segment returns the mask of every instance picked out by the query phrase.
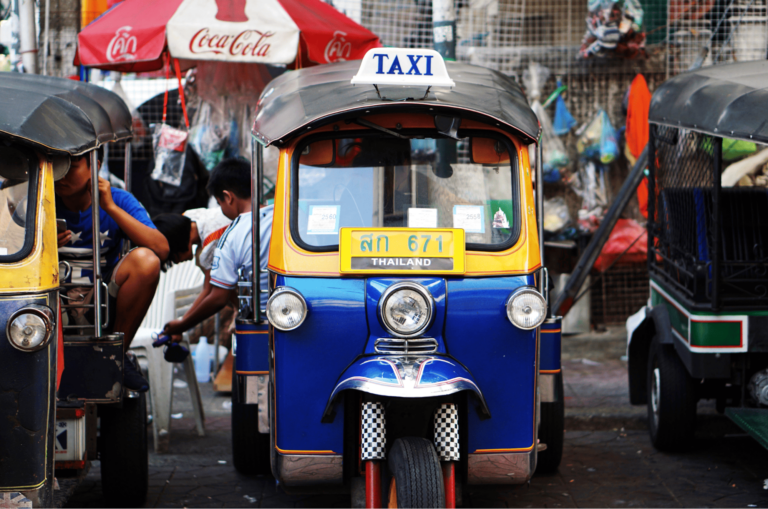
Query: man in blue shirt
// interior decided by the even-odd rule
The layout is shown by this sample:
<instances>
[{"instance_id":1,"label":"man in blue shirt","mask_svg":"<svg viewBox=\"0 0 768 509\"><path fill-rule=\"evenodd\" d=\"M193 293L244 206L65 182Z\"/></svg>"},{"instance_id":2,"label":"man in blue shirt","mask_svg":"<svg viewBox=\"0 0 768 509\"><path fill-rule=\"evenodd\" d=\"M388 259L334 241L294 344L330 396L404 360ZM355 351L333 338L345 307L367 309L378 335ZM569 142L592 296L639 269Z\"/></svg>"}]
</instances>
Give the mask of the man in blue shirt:
<instances>
[{"instance_id":1,"label":"man in blue shirt","mask_svg":"<svg viewBox=\"0 0 768 509\"><path fill-rule=\"evenodd\" d=\"M168 256L169 248L167 240L153 225L142 205L128 192L112 188L107 180L99 178L99 187L101 258L100 262L103 280L109 283L109 297L116 299L112 331L124 333L124 348L127 350L152 301L159 278L160 262ZM67 230L57 234L60 258L68 261L73 269L70 282L81 283L85 287L92 285L93 277L93 237L91 207L92 202L90 156L72 157L70 169L64 177L55 183L57 218L67 220ZM148 384L130 358L125 357L124 384L131 390L148 391ZM124 240L129 240L135 247L120 260ZM99 150L99 166L103 152Z\"/></svg>"}]
</instances>

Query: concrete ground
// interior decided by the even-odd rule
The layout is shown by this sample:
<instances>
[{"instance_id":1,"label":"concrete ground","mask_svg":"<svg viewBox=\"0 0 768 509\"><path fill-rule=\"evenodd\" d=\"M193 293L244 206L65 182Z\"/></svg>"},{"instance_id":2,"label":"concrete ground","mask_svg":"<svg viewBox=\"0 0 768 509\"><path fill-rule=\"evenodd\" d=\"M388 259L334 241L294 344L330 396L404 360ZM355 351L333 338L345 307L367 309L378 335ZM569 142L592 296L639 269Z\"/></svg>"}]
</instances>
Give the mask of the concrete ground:
<instances>
[{"instance_id":1,"label":"concrete ground","mask_svg":"<svg viewBox=\"0 0 768 509\"><path fill-rule=\"evenodd\" d=\"M563 352L566 401L566 436L563 462L556 474L535 476L529 485L508 487L468 487L463 494L463 505L469 507L768 507L768 453L726 418L716 413L712 403L700 402L695 449L687 454L668 454L655 451L648 438L645 407L633 407L628 404L625 361L619 360L623 352L621 330L594 335L591 348L582 337L565 339ZM238 474L232 466L228 395L213 393L210 383L202 386L206 410L206 437L196 436L187 389L176 387L174 394L174 411L182 415L173 421L169 454L157 455L150 451L150 486L146 507L350 507L350 497L338 495L288 495L277 489L273 478L262 476L249 477ZM102 507L99 464L95 461L91 471L69 500L67 507Z\"/></svg>"}]
</instances>

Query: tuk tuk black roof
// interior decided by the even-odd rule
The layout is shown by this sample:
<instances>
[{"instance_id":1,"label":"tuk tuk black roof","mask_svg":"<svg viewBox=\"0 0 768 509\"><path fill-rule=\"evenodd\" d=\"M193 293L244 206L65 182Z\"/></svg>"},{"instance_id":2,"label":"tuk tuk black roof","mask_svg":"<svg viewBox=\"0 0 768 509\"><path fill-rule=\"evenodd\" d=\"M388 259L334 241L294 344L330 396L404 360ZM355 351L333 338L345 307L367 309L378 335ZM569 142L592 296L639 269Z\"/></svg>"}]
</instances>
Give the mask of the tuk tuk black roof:
<instances>
[{"instance_id":1,"label":"tuk tuk black roof","mask_svg":"<svg viewBox=\"0 0 768 509\"><path fill-rule=\"evenodd\" d=\"M434 88L423 98L426 88L408 88L405 94L416 97L394 100L385 99L394 91L402 96L404 89L380 88L383 100L372 85L352 85L350 81L360 66L360 60L318 66L285 73L270 83L261 96L252 132L260 142L266 145L283 143L300 132L346 118L360 116L361 109L370 114L400 112L407 108L409 112L431 112L435 114L459 113L463 118L471 118L500 125L518 132L529 143L537 141L539 134L539 123L518 84L511 78L491 69L452 62L446 62L448 72L455 85L452 89Z\"/></svg>"},{"instance_id":2,"label":"tuk tuk black roof","mask_svg":"<svg viewBox=\"0 0 768 509\"><path fill-rule=\"evenodd\" d=\"M132 135L132 118L127 106L119 96L99 86L60 78L8 72L0 73L0 134L23 140L47 151L63 151L75 156L108 142L127 138Z\"/></svg>"},{"instance_id":3,"label":"tuk tuk black roof","mask_svg":"<svg viewBox=\"0 0 768 509\"><path fill-rule=\"evenodd\" d=\"M681 74L664 82L653 94L649 115L650 123L692 130L716 136L768 143L768 60L707 67Z\"/></svg>"}]
</instances>

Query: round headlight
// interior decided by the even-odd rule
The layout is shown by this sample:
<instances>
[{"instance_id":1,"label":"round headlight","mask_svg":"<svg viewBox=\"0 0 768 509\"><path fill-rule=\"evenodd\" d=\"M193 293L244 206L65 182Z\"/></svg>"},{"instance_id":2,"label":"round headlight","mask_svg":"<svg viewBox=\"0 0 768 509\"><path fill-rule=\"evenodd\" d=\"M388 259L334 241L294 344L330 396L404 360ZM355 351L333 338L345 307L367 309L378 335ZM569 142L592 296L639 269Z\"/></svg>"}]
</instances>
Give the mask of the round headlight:
<instances>
[{"instance_id":1,"label":"round headlight","mask_svg":"<svg viewBox=\"0 0 768 509\"><path fill-rule=\"evenodd\" d=\"M307 314L307 308L305 300L298 291L288 287L281 287L276 289L268 301L266 308L268 320L274 327L282 331L289 331L298 328L303 322Z\"/></svg>"},{"instance_id":2,"label":"round headlight","mask_svg":"<svg viewBox=\"0 0 768 509\"><path fill-rule=\"evenodd\" d=\"M434 306L432 296L426 288L418 284L410 282L402 282L390 286L384 293L379 302L379 313L384 327L393 335L405 338L417 336L427 329L432 319Z\"/></svg>"},{"instance_id":3,"label":"round headlight","mask_svg":"<svg viewBox=\"0 0 768 509\"><path fill-rule=\"evenodd\" d=\"M38 350L44 347L47 343L51 335L53 328L53 314L51 310L42 306L36 306L32 307L26 307L14 313L9 319L6 332L11 345L18 350L29 352Z\"/></svg>"},{"instance_id":4,"label":"round headlight","mask_svg":"<svg viewBox=\"0 0 768 509\"><path fill-rule=\"evenodd\" d=\"M506 305L507 311L507 315L512 324L522 329L527 330L534 329L542 324L546 318L547 305L540 293L533 289L529 288L516 290L509 298Z\"/></svg>"}]
</instances>

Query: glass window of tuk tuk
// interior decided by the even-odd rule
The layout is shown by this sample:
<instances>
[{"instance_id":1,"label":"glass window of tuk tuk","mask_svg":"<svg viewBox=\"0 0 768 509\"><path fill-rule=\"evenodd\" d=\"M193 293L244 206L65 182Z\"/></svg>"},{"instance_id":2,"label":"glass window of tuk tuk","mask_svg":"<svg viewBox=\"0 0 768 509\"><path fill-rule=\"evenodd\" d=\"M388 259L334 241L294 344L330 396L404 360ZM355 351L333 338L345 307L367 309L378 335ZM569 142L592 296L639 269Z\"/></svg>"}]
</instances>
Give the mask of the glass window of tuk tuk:
<instances>
[{"instance_id":1,"label":"glass window of tuk tuk","mask_svg":"<svg viewBox=\"0 0 768 509\"><path fill-rule=\"evenodd\" d=\"M5 140L0 140L0 263L9 263L22 260L30 253L34 244L37 193L39 169L39 160L36 153L29 148L9 143Z\"/></svg>"},{"instance_id":2,"label":"glass window of tuk tuk","mask_svg":"<svg viewBox=\"0 0 768 509\"><path fill-rule=\"evenodd\" d=\"M374 227L465 228L468 250L498 251L510 248L518 240L520 225L517 155L514 144L502 135L489 131L461 130L458 141L443 137L434 130L399 130L406 139L371 131L322 134L307 138L296 147L292 160L291 210L290 225L292 237L300 247L312 251L338 251L338 233L340 227ZM475 139L485 141L485 145L493 147L499 163L473 162L472 145ZM322 146L316 142L331 140Z\"/></svg>"}]
</instances>

